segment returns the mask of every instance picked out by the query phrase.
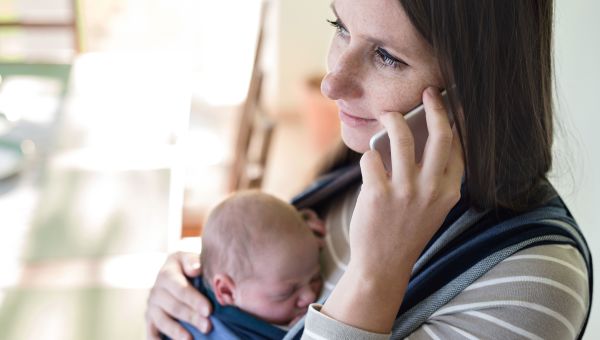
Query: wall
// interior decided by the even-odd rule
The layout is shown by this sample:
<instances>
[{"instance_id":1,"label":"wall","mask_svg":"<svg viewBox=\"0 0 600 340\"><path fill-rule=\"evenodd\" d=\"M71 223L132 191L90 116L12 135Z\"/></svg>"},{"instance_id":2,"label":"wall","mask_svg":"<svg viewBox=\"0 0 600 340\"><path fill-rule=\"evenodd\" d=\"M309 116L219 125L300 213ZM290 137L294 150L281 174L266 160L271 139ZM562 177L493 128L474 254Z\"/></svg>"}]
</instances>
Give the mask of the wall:
<instances>
[{"instance_id":1,"label":"wall","mask_svg":"<svg viewBox=\"0 0 600 340\"><path fill-rule=\"evenodd\" d=\"M553 173L554 182L579 222L587 238L597 264L600 246L600 217L597 212L600 193L600 182L597 177L600 172L600 135L597 130L600 126L600 106L598 102L598 82L600 78L600 40L596 37L600 30L600 23L597 19L597 15L600 11L600 2L592 0L582 0L574 1L558 0L556 4L555 44L558 118L563 127L556 141L556 167ZM600 323L590 321L585 339L600 339ZM591 319L600 317L600 305L596 297ZM595 292L600 288L596 279Z\"/></svg>"},{"instance_id":2,"label":"wall","mask_svg":"<svg viewBox=\"0 0 600 340\"><path fill-rule=\"evenodd\" d=\"M273 39L274 43L268 45L275 51L271 51L275 56L267 68L274 76L267 80L266 97L268 101L266 105L272 111L279 113L297 112L300 101L300 90L304 80L308 75L324 73L326 65L326 54L333 30L325 20L334 18L329 8L330 2L325 0L281 0L279 1L271 1L276 22L277 32L268 38Z\"/></svg>"}]
</instances>

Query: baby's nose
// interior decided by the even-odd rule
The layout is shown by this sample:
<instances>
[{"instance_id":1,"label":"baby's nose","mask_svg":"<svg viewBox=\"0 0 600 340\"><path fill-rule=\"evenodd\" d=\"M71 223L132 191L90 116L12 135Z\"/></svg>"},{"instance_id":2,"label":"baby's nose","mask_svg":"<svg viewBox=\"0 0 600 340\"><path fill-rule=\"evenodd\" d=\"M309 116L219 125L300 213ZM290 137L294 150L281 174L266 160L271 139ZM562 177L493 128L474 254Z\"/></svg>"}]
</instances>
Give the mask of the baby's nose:
<instances>
[{"instance_id":1,"label":"baby's nose","mask_svg":"<svg viewBox=\"0 0 600 340\"><path fill-rule=\"evenodd\" d=\"M309 285L305 285L300 292L299 297L297 302L297 306L300 308L304 308L308 306L310 303L314 302L316 298L316 294L313 290Z\"/></svg>"}]
</instances>

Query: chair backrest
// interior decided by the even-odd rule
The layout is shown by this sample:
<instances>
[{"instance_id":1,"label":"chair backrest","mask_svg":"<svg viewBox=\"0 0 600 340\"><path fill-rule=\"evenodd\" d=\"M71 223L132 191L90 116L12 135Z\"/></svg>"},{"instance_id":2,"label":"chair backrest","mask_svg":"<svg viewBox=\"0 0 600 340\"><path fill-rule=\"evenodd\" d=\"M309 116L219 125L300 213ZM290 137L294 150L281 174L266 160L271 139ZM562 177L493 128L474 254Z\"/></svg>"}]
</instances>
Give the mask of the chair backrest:
<instances>
[{"instance_id":1,"label":"chair backrest","mask_svg":"<svg viewBox=\"0 0 600 340\"><path fill-rule=\"evenodd\" d=\"M260 187L263 180L274 127L274 123L262 109L260 103L263 74L261 67L261 56L264 36L266 12L268 8L268 2L263 0L259 20L259 29L251 78L245 102L241 110L239 118L237 139L235 147L234 156L230 174L229 185L229 191Z\"/></svg>"}]
</instances>

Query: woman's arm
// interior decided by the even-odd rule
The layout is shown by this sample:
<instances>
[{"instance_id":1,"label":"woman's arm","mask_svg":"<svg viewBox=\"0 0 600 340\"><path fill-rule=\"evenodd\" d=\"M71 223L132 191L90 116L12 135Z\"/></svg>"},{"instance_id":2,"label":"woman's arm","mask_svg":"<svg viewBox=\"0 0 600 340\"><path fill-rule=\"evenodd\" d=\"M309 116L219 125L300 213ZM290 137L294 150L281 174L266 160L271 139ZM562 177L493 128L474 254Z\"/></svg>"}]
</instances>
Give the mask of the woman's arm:
<instances>
[{"instance_id":1,"label":"woman's arm","mask_svg":"<svg viewBox=\"0 0 600 340\"><path fill-rule=\"evenodd\" d=\"M188 281L186 277L194 277L202 274L198 254L181 252L177 252L169 256L159 273L149 296L146 314L146 330L148 339L159 340L159 331L173 339L191 339L191 335L173 319L176 319L190 323L203 332L208 332L211 327L208 317L211 312L211 303L195 289Z\"/></svg>"},{"instance_id":2,"label":"woman's arm","mask_svg":"<svg viewBox=\"0 0 600 340\"><path fill-rule=\"evenodd\" d=\"M430 88L424 92L423 98L429 135L422 164L415 164L414 143L412 135L401 114L395 113L383 113L379 119L390 135L392 158L392 173L388 176L377 152L367 151L361 159L361 169L363 176L363 183L352 218L350 229L351 258L346 271L322 309L321 313L349 325L376 333L389 333L403 298L412 267L425 246L442 223L447 214L460 198L460 189L464 168L462 151L457 133L451 127L439 93L436 89Z\"/></svg>"}]
</instances>

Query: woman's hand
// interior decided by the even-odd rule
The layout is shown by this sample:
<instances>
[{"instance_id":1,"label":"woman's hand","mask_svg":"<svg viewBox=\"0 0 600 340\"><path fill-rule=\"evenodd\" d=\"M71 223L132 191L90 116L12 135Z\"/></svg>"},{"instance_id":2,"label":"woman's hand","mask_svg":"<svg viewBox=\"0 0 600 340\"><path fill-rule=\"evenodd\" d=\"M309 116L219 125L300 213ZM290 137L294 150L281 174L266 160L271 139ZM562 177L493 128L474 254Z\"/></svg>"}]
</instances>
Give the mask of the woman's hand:
<instances>
[{"instance_id":1,"label":"woman's hand","mask_svg":"<svg viewBox=\"0 0 600 340\"><path fill-rule=\"evenodd\" d=\"M463 155L457 131L451 127L439 90L430 87L424 92L423 97L429 134L421 164L415 163L414 138L406 122L400 113L384 113L379 120L385 127L390 138L392 168L391 175L387 174L379 155L376 151L368 151L361 158L361 170L363 177L363 183L351 221L350 236L352 260L358 267L368 269L368 273L391 273L407 262L414 264L424 247L441 225L450 210L460 198L460 190L464 167Z\"/></svg>"},{"instance_id":2,"label":"woman's hand","mask_svg":"<svg viewBox=\"0 0 600 340\"><path fill-rule=\"evenodd\" d=\"M413 266L425 246L439 228L450 210L460 198L460 190L464 167L463 153L456 130L452 128L438 90L430 87L423 94L427 125L429 135L421 164L416 164L413 136L403 116L398 113L383 113L379 120L385 127L390 138L392 171L388 176L377 151L368 151L362 156L360 164L363 177L363 183L352 218L349 232L350 236L351 258L347 268L321 312L347 324L370 331L381 333L389 332L404 296Z\"/></svg>"},{"instance_id":3,"label":"woman's hand","mask_svg":"<svg viewBox=\"0 0 600 340\"><path fill-rule=\"evenodd\" d=\"M194 277L201 274L200 262L198 254L181 252L177 252L169 256L159 273L149 296L146 314L147 339L159 340L159 331L173 339L191 339L191 335L173 319L178 319L189 323L205 334L212 327L208 318L211 312L211 305L207 298L201 295L188 281L186 277Z\"/></svg>"}]
</instances>

